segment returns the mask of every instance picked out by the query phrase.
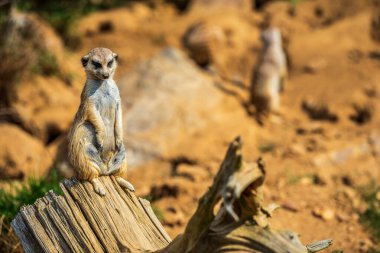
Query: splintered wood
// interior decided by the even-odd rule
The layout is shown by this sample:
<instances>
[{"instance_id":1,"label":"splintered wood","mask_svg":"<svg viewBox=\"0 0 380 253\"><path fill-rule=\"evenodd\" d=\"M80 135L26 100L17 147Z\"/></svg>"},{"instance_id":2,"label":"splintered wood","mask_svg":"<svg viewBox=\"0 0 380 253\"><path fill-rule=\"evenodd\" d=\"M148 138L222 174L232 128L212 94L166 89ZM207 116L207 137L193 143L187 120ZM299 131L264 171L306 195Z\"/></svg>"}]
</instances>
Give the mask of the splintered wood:
<instances>
[{"instance_id":1,"label":"splintered wood","mask_svg":"<svg viewBox=\"0 0 380 253\"><path fill-rule=\"evenodd\" d=\"M102 197L95 193L91 184L87 182L82 183L74 179L64 181L60 186L63 191L64 195L60 196L51 191L33 205L24 206L11 224L20 239L26 252L120 252L146 252L158 250L166 246L171 240L154 214L148 201L137 197L132 193L124 191L115 181L113 177L103 177L99 179L105 187L107 192L106 196Z\"/></svg>"}]
</instances>

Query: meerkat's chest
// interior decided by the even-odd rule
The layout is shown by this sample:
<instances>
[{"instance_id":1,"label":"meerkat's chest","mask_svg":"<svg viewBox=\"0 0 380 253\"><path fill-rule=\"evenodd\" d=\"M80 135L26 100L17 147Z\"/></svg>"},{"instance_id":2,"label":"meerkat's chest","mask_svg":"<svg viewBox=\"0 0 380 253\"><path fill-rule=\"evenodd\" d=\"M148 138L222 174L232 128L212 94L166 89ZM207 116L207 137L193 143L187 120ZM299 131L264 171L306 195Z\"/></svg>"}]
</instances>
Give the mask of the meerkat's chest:
<instances>
[{"instance_id":1,"label":"meerkat's chest","mask_svg":"<svg viewBox=\"0 0 380 253\"><path fill-rule=\"evenodd\" d=\"M110 86L104 86L106 87L102 87L96 91L93 95L93 99L96 105L100 111L104 110L115 109L120 99L117 91L114 87Z\"/></svg>"}]
</instances>

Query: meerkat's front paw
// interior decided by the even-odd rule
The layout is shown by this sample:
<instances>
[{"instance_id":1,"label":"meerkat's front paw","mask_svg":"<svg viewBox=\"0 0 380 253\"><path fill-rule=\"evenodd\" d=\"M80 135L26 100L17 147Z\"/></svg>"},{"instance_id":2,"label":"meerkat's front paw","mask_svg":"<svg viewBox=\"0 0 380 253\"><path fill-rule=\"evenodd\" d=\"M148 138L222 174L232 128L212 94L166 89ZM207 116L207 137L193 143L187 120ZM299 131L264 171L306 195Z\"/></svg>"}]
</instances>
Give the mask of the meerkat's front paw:
<instances>
[{"instance_id":1,"label":"meerkat's front paw","mask_svg":"<svg viewBox=\"0 0 380 253\"><path fill-rule=\"evenodd\" d=\"M119 151L123 149L124 149L124 145L122 139L117 139L115 143L116 145L116 149Z\"/></svg>"},{"instance_id":2,"label":"meerkat's front paw","mask_svg":"<svg viewBox=\"0 0 380 253\"><path fill-rule=\"evenodd\" d=\"M95 192L99 194L101 196L105 196L106 194L106 192L104 188L101 184L97 178L96 178L91 181L91 182L93 186Z\"/></svg>"},{"instance_id":3,"label":"meerkat's front paw","mask_svg":"<svg viewBox=\"0 0 380 253\"><path fill-rule=\"evenodd\" d=\"M131 183L124 179L120 177L116 177L116 180L120 186L129 190L133 192L135 192L135 188L134 187Z\"/></svg>"}]
</instances>

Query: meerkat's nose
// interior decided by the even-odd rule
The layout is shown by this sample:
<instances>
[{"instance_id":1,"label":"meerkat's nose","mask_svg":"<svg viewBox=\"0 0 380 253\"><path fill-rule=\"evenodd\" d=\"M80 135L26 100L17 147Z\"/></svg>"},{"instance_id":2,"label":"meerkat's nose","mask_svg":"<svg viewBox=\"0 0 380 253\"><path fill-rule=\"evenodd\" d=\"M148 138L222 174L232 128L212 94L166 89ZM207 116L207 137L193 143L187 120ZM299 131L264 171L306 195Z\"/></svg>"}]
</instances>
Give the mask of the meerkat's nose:
<instances>
[{"instance_id":1,"label":"meerkat's nose","mask_svg":"<svg viewBox=\"0 0 380 253\"><path fill-rule=\"evenodd\" d=\"M104 77L102 78L108 78L109 76L109 74L108 73L104 73L102 76Z\"/></svg>"}]
</instances>

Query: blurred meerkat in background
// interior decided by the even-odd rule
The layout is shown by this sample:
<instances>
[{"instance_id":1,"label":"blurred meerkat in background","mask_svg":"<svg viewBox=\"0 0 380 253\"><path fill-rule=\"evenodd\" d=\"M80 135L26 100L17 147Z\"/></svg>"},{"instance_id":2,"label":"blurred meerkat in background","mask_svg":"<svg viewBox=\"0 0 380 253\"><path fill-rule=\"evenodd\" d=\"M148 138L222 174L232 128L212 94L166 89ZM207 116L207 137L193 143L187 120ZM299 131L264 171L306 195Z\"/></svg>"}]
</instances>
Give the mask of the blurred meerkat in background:
<instances>
[{"instance_id":1,"label":"blurred meerkat in background","mask_svg":"<svg viewBox=\"0 0 380 253\"><path fill-rule=\"evenodd\" d=\"M262 30L261 37L263 46L253 73L250 89L250 103L255 106L258 119L260 121L262 116L274 111L278 111L280 104L280 94L284 89L284 82L287 77L287 62L285 53L283 49L280 29L273 27Z\"/></svg>"}]
</instances>

